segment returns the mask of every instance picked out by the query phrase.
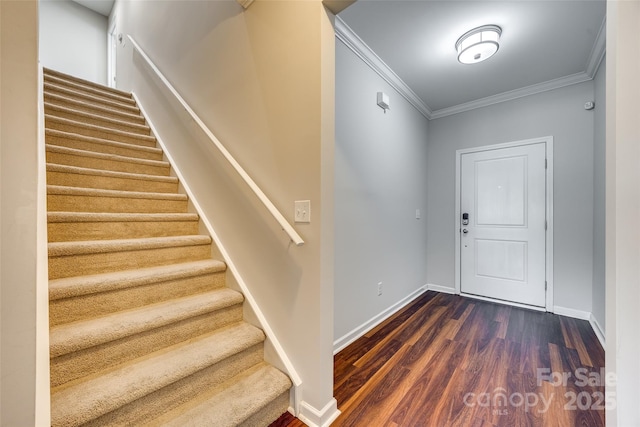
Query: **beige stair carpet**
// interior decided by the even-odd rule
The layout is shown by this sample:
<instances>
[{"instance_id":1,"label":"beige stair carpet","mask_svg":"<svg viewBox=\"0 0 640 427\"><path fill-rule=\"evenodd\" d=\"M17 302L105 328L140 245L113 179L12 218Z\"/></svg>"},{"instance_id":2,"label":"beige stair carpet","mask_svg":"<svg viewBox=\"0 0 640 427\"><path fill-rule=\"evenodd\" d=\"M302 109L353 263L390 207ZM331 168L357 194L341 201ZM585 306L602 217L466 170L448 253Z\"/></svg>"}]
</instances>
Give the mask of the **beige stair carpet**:
<instances>
[{"instance_id":1,"label":"beige stair carpet","mask_svg":"<svg viewBox=\"0 0 640 427\"><path fill-rule=\"evenodd\" d=\"M226 264L213 258L212 237L203 234L198 215L189 211L189 203L154 136L131 95L51 70L44 70L45 135L47 168L49 263L51 401L52 426L110 426L121 425L176 426L267 426L288 409L291 382L286 375L264 361L264 332L242 320L244 296L226 286Z\"/></svg>"}]
</instances>

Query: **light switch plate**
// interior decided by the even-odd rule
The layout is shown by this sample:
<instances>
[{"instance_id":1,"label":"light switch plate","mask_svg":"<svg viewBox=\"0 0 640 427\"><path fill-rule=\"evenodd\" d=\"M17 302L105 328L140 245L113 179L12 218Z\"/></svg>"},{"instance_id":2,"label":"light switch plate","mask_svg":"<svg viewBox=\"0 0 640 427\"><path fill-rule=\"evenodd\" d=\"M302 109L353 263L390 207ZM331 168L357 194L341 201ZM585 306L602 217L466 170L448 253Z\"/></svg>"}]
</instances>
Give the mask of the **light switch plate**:
<instances>
[{"instance_id":1,"label":"light switch plate","mask_svg":"<svg viewBox=\"0 0 640 427\"><path fill-rule=\"evenodd\" d=\"M310 205L310 200L303 200L301 201L295 201L294 206L295 204L295 210L294 219L296 223L310 223L311 216Z\"/></svg>"}]
</instances>

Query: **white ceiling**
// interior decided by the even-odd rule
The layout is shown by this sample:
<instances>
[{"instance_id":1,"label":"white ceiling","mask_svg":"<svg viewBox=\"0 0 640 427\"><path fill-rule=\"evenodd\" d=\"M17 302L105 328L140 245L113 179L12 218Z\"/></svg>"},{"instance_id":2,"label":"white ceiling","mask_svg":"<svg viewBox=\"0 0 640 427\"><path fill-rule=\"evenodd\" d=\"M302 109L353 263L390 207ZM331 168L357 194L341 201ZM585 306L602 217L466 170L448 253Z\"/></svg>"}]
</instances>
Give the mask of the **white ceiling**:
<instances>
[{"instance_id":1,"label":"white ceiling","mask_svg":"<svg viewBox=\"0 0 640 427\"><path fill-rule=\"evenodd\" d=\"M604 22L606 7L605 0L512 0L508 1L462 0L359 0L339 14L337 26L338 37L368 59L373 68L384 69L386 64L397 76L391 76L395 86L406 84L405 90L427 117L437 117L496 102L592 78L604 52ZM473 28L487 24L499 25L502 29L500 48L496 55L484 62L465 66L457 62L455 43L462 34Z\"/></svg>"},{"instance_id":2,"label":"white ceiling","mask_svg":"<svg viewBox=\"0 0 640 427\"><path fill-rule=\"evenodd\" d=\"M71 0L86 7L106 17L108 17L113 7L115 0Z\"/></svg>"}]
</instances>

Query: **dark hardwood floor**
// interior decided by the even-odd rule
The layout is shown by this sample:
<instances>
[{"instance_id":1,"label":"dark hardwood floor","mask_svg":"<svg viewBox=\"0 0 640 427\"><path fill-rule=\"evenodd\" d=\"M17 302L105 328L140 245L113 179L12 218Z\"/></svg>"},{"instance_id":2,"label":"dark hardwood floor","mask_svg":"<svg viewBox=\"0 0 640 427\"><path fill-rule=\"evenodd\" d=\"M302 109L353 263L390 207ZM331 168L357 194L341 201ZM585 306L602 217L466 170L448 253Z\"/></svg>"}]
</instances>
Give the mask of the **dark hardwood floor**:
<instances>
[{"instance_id":1,"label":"dark hardwood floor","mask_svg":"<svg viewBox=\"0 0 640 427\"><path fill-rule=\"evenodd\" d=\"M429 291L336 355L334 370L334 394L342 413L332 426L458 426L462 427L521 426L604 426L604 378L600 376L604 367L604 352L588 322L551 314L538 312ZM305 424L285 413L272 427L299 427Z\"/></svg>"}]
</instances>

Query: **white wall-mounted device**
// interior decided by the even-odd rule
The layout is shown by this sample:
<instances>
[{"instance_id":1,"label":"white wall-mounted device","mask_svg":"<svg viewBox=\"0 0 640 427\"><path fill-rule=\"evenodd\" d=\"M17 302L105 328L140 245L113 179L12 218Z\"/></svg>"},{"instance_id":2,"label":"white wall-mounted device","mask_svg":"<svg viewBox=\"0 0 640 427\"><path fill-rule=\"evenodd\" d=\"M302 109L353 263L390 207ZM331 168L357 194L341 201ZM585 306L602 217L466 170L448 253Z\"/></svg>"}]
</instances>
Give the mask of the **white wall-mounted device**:
<instances>
[{"instance_id":1,"label":"white wall-mounted device","mask_svg":"<svg viewBox=\"0 0 640 427\"><path fill-rule=\"evenodd\" d=\"M389 96L386 94L382 92L377 92L377 105L381 107L384 111L386 114L386 110L390 109L389 102Z\"/></svg>"},{"instance_id":2,"label":"white wall-mounted device","mask_svg":"<svg viewBox=\"0 0 640 427\"><path fill-rule=\"evenodd\" d=\"M295 208L294 218L294 222L299 223L310 223L311 210L310 200L303 200L294 202Z\"/></svg>"}]
</instances>

